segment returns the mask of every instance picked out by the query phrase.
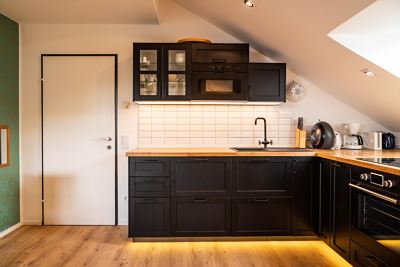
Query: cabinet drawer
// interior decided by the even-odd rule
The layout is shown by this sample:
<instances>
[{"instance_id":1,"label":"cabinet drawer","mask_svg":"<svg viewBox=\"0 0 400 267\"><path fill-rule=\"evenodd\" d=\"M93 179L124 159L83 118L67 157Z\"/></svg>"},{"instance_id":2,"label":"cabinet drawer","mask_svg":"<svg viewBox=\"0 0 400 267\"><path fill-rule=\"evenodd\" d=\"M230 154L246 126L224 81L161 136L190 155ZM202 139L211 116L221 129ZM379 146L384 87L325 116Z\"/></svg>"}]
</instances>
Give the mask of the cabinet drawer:
<instances>
[{"instance_id":1,"label":"cabinet drawer","mask_svg":"<svg viewBox=\"0 0 400 267\"><path fill-rule=\"evenodd\" d=\"M149 236L169 236L170 232L170 198L130 198L129 213L129 237L140 236L144 237Z\"/></svg>"},{"instance_id":2,"label":"cabinet drawer","mask_svg":"<svg viewBox=\"0 0 400 267\"><path fill-rule=\"evenodd\" d=\"M170 177L130 177L130 184L129 197L169 197L170 195Z\"/></svg>"},{"instance_id":3,"label":"cabinet drawer","mask_svg":"<svg viewBox=\"0 0 400 267\"><path fill-rule=\"evenodd\" d=\"M275 197L271 198L265 197L259 197L255 198L232 198L232 230L234 235L291 235L291 198L287 197Z\"/></svg>"},{"instance_id":4,"label":"cabinet drawer","mask_svg":"<svg viewBox=\"0 0 400 267\"><path fill-rule=\"evenodd\" d=\"M224 157L212 157L208 158L202 157L196 158L178 158L172 159L172 169L171 173L172 177L172 190L171 194L175 196L228 196L230 193L231 159Z\"/></svg>"},{"instance_id":5,"label":"cabinet drawer","mask_svg":"<svg viewBox=\"0 0 400 267\"><path fill-rule=\"evenodd\" d=\"M390 266L386 264L367 250L363 248L356 243L352 241L351 240L350 246L351 254L351 262L354 266L361 267L388 267Z\"/></svg>"},{"instance_id":6,"label":"cabinet drawer","mask_svg":"<svg viewBox=\"0 0 400 267\"><path fill-rule=\"evenodd\" d=\"M132 176L170 176L170 158L160 157L129 157L129 175Z\"/></svg>"},{"instance_id":7,"label":"cabinet drawer","mask_svg":"<svg viewBox=\"0 0 400 267\"><path fill-rule=\"evenodd\" d=\"M283 157L248 157L244 158L233 159L233 195L238 196L254 196L259 195L263 196L267 195L274 196L291 196L291 182L292 176L290 172L291 170L291 163L289 158Z\"/></svg>"},{"instance_id":8,"label":"cabinet drawer","mask_svg":"<svg viewBox=\"0 0 400 267\"><path fill-rule=\"evenodd\" d=\"M175 236L212 236L229 235L231 231L231 211L230 198L220 198L198 197L193 198L185 197L181 197L177 198L172 198L172 231Z\"/></svg>"}]
</instances>

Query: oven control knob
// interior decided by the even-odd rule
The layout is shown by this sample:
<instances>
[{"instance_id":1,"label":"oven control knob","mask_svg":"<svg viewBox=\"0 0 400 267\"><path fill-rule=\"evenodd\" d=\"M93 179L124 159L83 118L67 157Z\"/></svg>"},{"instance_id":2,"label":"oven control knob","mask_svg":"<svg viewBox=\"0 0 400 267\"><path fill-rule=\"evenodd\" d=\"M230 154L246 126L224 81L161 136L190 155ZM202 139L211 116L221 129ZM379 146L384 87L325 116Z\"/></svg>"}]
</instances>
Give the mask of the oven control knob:
<instances>
[{"instance_id":1,"label":"oven control knob","mask_svg":"<svg viewBox=\"0 0 400 267\"><path fill-rule=\"evenodd\" d=\"M363 173L361 174L360 175L360 179L365 181L368 180L368 174L364 173Z\"/></svg>"},{"instance_id":2,"label":"oven control knob","mask_svg":"<svg viewBox=\"0 0 400 267\"><path fill-rule=\"evenodd\" d=\"M383 187L391 188L393 185L392 181L391 180L387 180L383 182Z\"/></svg>"}]
</instances>

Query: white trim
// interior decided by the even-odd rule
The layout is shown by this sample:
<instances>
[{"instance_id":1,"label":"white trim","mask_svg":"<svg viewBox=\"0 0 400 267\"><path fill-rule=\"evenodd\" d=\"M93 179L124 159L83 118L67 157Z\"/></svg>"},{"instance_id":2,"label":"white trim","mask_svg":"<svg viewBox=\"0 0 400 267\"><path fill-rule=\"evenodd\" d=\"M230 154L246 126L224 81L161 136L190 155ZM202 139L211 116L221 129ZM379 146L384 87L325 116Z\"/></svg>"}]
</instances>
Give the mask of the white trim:
<instances>
[{"instance_id":1,"label":"white trim","mask_svg":"<svg viewBox=\"0 0 400 267\"><path fill-rule=\"evenodd\" d=\"M0 233L0 238L1 238L7 235L17 229L23 225L22 222L20 222L12 226L7 229L6 229L1 232Z\"/></svg>"},{"instance_id":2,"label":"white trim","mask_svg":"<svg viewBox=\"0 0 400 267\"><path fill-rule=\"evenodd\" d=\"M42 225L42 222L39 220L25 220L21 222L23 226L24 225Z\"/></svg>"},{"instance_id":3,"label":"white trim","mask_svg":"<svg viewBox=\"0 0 400 267\"><path fill-rule=\"evenodd\" d=\"M120 218L118 221L118 225L128 225L128 219L126 218Z\"/></svg>"}]
</instances>

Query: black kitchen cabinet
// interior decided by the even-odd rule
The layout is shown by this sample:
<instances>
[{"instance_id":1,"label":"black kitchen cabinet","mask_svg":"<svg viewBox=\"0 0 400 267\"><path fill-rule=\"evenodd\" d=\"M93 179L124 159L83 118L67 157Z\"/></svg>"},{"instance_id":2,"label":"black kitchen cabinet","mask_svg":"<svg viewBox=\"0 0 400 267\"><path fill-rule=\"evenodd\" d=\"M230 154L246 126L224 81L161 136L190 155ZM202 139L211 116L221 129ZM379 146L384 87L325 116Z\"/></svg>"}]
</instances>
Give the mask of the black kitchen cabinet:
<instances>
[{"instance_id":1,"label":"black kitchen cabinet","mask_svg":"<svg viewBox=\"0 0 400 267\"><path fill-rule=\"evenodd\" d=\"M230 235L231 231L231 202L230 198L200 197L174 197L172 200L172 234L176 236L213 236Z\"/></svg>"},{"instance_id":2,"label":"black kitchen cabinet","mask_svg":"<svg viewBox=\"0 0 400 267\"><path fill-rule=\"evenodd\" d=\"M256 197L236 198L232 198L232 229L234 235L291 235L291 197Z\"/></svg>"},{"instance_id":3,"label":"black kitchen cabinet","mask_svg":"<svg viewBox=\"0 0 400 267\"><path fill-rule=\"evenodd\" d=\"M182 158L172 158L172 169L171 173L172 177L172 196L230 196L231 178L231 158L225 157L184 157Z\"/></svg>"},{"instance_id":4,"label":"black kitchen cabinet","mask_svg":"<svg viewBox=\"0 0 400 267\"><path fill-rule=\"evenodd\" d=\"M286 63L249 63L248 67L249 87L249 101L269 101L286 102L286 95L285 91L286 83Z\"/></svg>"},{"instance_id":5,"label":"black kitchen cabinet","mask_svg":"<svg viewBox=\"0 0 400 267\"><path fill-rule=\"evenodd\" d=\"M331 170L330 161L325 159L318 159L316 168L318 180L316 181L317 185L316 192L319 192L317 202L318 200L317 212L318 216L317 231L320 237L326 244L331 245L332 227L332 197L331 174Z\"/></svg>"},{"instance_id":6,"label":"black kitchen cabinet","mask_svg":"<svg viewBox=\"0 0 400 267\"><path fill-rule=\"evenodd\" d=\"M190 99L190 87L191 81L190 77L191 57L191 44L185 44L149 43L134 43L133 48L133 53L134 99L135 101L158 100L186 100Z\"/></svg>"},{"instance_id":7,"label":"black kitchen cabinet","mask_svg":"<svg viewBox=\"0 0 400 267\"><path fill-rule=\"evenodd\" d=\"M153 177L164 176L170 176L170 158L162 157L131 157L129 160L129 175L132 176L145 176L145 177L149 176Z\"/></svg>"},{"instance_id":8,"label":"black kitchen cabinet","mask_svg":"<svg viewBox=\"0 0 400 267\"><path fill-rule=\"evenodd\" d=\"M331 165L332 193L333 191L332 208L332 237L331 241L332 247L337 253L346 259L350 258L349 257L350 233L350 200L349 185L351 174L350 170L350 166L345 164L336 162L332 162Z\"/></svg>"},{"instance_id":9,"label":"black kitchen cabinet","mask_svg":"<svg viewBox=\"0 0 400 267\"><path fill-rule=\"evenodd\" d=\"M350 244L350 256L352 265L356 266L357 267L389 267L392 265L387 264L377 257L372 253L361 246L355 242L351 241Z\"/></svg>"},{"instance_id":10,"label":"black kitchen cabinet","mask_svg":"<svg viewBox=\"0 0 400 267\"><path fill-rule=\"evenodd\" d=\"M292 177L291 172L291 163L290 158L286 157L238 157L233 160L233 196L291 196L291 181Z\"/></svg>"},{"instance_id":11,"label":"black kitchen cabinet","mask_svg":"<svg viewBox=\"0 0 400 267\"><path fill-rule=\"evenodd\" d=\"M292 171L293 175L292 214L292 229L293 235L314 235L313 226L313 198L313 158L309 157L299 157L293 159Z\"/></svg>"},{"instance_id":12,"label":"black kitchen cabinet","mask_svg":"<svg viewBox=\"0 0 400 267\"><path fill-rule=\"evenodd\" d=\"M248 63L249 59L249 44L245 44L219 43L215 44L199 43L193 43L192 46L192 61L195 63Z\"/></svg>"},{"instance_id":13,"label":"black kitchen cabinet","mask_svg":"<svg viewBox=\"0 0 400 267\"><path fill-rule=\"evenodd\" d=\"M170 197L170 177L130 177L129 190L129 195L133 197Z\"/></svg>"},{"instance_id":14,"label":"black kitchen cabinet","mask_svg":"<svg viewBox=\"0 0 400 267\"><path fill-rule=\"evenodd\" d=\"M170 198L130 198L129 209L130 216L129 223L129 235L138 237L145 236L170 236Z\"/></svg>"}]
</instances>

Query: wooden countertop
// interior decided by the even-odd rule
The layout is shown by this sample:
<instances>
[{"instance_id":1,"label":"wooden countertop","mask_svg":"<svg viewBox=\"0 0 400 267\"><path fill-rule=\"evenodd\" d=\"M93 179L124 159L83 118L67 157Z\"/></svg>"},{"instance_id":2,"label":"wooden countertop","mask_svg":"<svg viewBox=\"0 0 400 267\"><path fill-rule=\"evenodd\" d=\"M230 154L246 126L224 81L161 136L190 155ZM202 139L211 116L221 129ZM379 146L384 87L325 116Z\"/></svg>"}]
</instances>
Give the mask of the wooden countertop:
<instances>
[{"instance_id":1,"label":"wooden countertop","mask_svg":"<svg viewBox=\"0 0 400 267\"><path fill-rule=\"evenodd\" d=\"M400 168L358 160L355 158L379 158L383 157L388 158L400 158L400 150L385 150L381 151L365 150L325 150L311 149L307 151L291 152L269 152L271 151L263 152L238 152L228 148L222 148L218 147L212 148L207 148L138 148L127 151L126 156L161 157L177 157L216 156L232 156L230 157L239 156L291 156L295 157L308 156L315 156L349 164L372 169L397 175L400 175Z\"/></svg>"}]
</instances>

